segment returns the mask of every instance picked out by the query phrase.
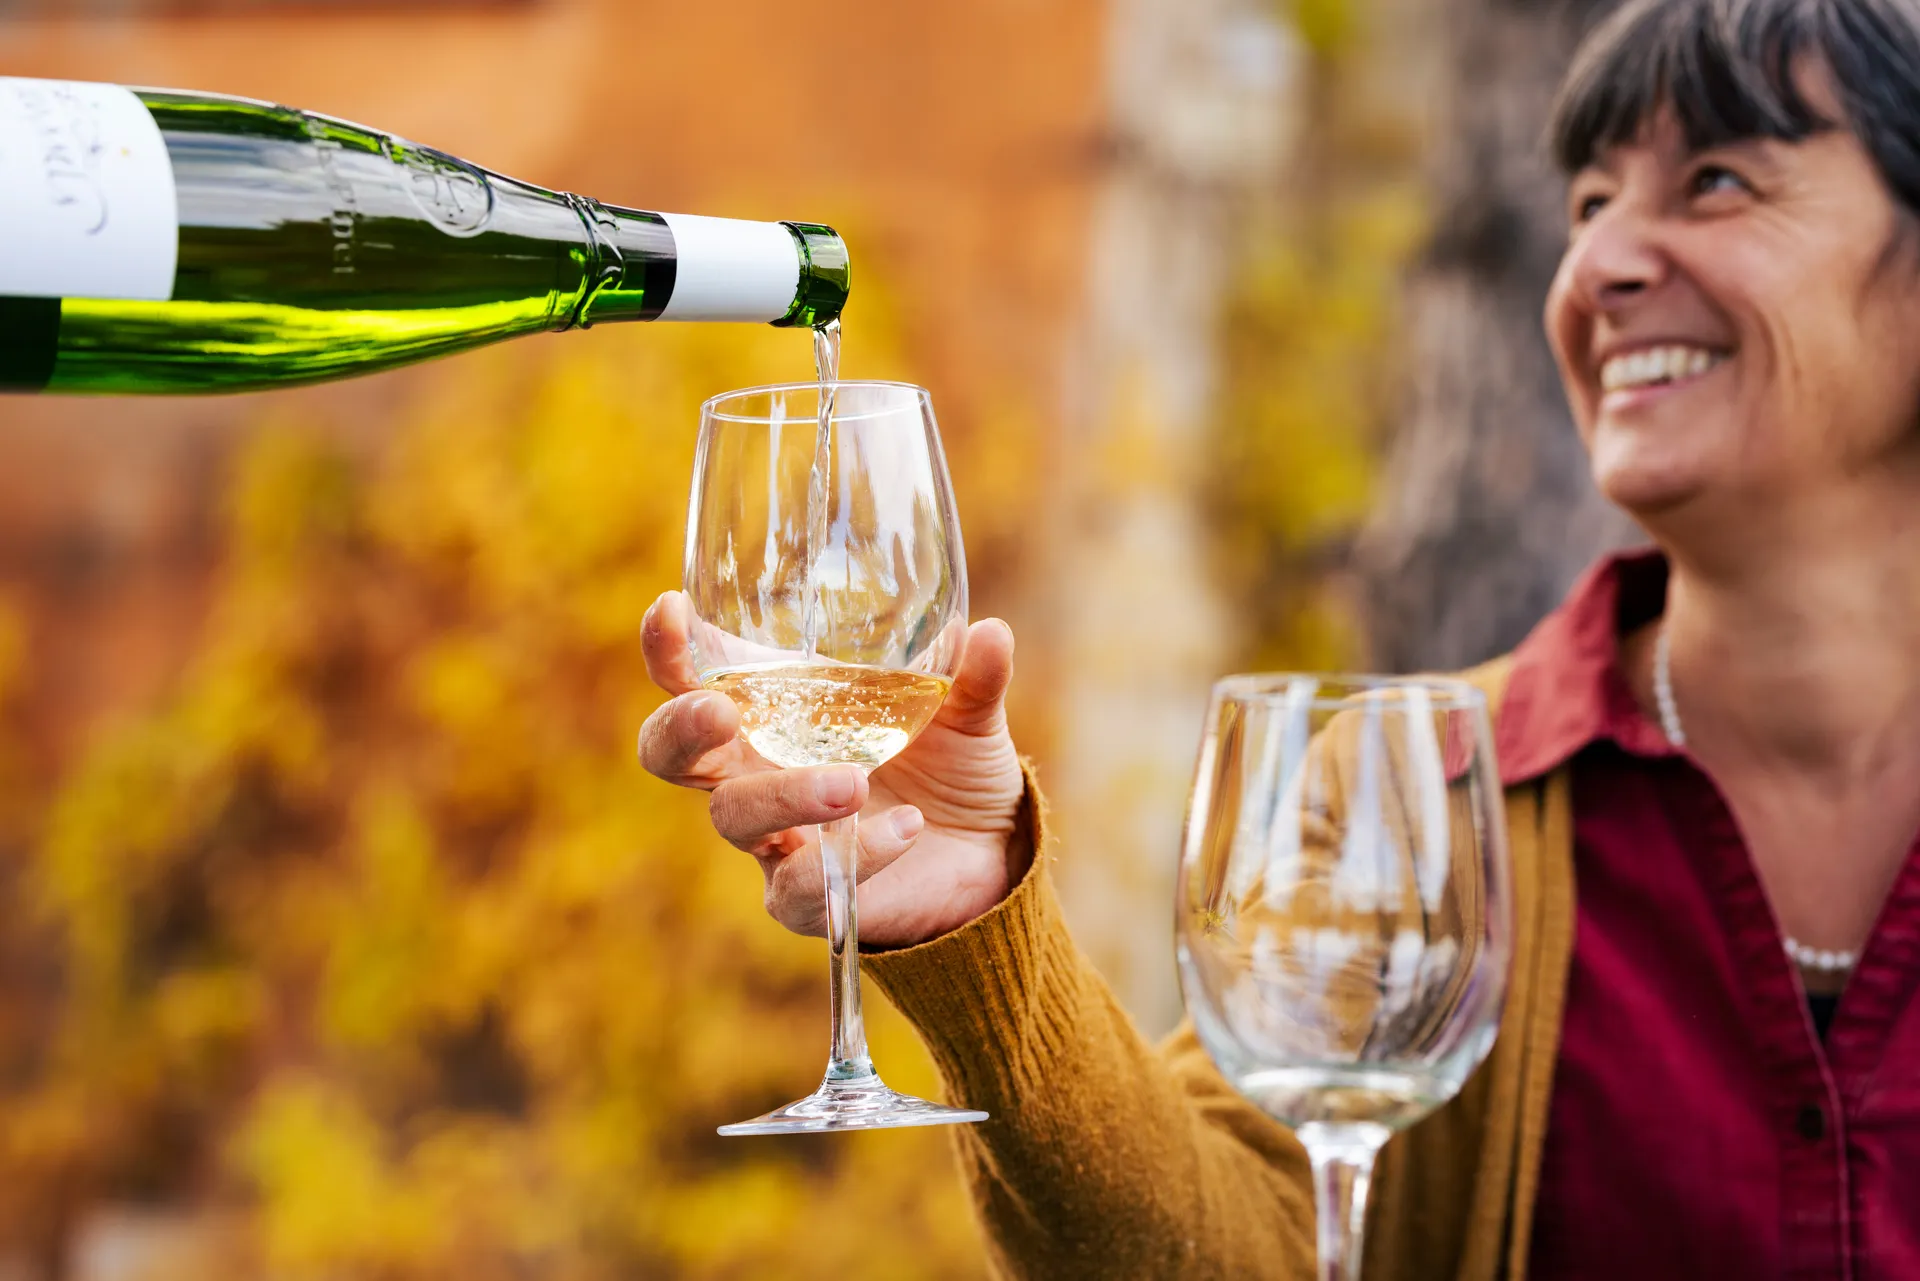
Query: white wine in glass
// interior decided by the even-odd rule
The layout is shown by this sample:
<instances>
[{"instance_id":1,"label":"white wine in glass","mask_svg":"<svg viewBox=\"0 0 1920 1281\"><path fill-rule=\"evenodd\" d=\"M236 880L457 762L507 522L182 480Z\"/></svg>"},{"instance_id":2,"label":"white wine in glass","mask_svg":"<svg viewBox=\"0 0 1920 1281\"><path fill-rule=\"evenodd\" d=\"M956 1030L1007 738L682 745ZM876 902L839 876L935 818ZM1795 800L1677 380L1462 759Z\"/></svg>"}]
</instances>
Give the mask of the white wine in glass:
<instances>
[{"instance_id":1,"label":"white wine in glass","mask_svg":"<svg viewBox=\"0 0 1920 1281\"><path fill-rule=\"evenodd\" d=\"M689 518L684 583L695 615L691 649L702 686L728 694L740 711L742 734L760 756L782 769L845 764L871 772L895 757L934 719L950 688L964 649L968 602L964 551L930 396L908 383L823 381L730 392L703 405ZM828 1068L816 1092L757 1119L719 1129L724 1136L971 1122L987 1115L903 1095L884 1085L869 1059L861 1011L856 890L857 816L820 826L830 964L832 1032Z\"/></svg>"},{"instance_id":2,"label":"white wine in glass","mask_svg":"<svg viewBox=\"0 0 1920 1281\"><path fill-rule=\"evenodd\" d=\"M1188 814L1178 890L1176 939L1183 993L1199 1039L1223 1074L1240 1092L1299 1136L1315 1172L1320 1276L1325 1281L1352 1281L1359 1276L1365 1196L1375 1156L1393 1132L1415 1123L1456 1095L1494 1043L1513 947L1503 801L1484 696L1464 682L1442 680L1280 674L1229 677L1215 685Z\"/></svg>"},{"instance_id":3,"label":"white wine in glass","mask_svg":"<svg viewBox=\"0 0 1920 1281\"><path fill-rule=\"evenodd\" d=\"M785 663L719 671L704 678L704 687L728 694L740 711L743 735L762 757L784 768L850 763L871 770L895 756L933 719L951 686L951 678L908 671L842 666Z\"/></svg>"}]
</instances>

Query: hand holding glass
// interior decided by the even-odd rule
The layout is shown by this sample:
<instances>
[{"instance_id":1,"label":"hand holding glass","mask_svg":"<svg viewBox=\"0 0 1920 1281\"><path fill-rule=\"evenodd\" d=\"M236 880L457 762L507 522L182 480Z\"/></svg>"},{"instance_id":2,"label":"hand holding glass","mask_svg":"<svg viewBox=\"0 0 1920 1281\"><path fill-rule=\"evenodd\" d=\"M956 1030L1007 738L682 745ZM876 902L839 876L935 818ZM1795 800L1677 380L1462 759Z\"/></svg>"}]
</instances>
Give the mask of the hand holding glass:
<instances>
[{"instance_id":1,"label":"hand holding glass","mask_svg":"<svg viewBox=\"0 0 1920 1281\"><path fill-rule=\"evenodd\" d=\"M964 652L968 598L961 536L929 394L917 386L878 382L834 382L758 388L715 397L703 406L689 515L684 585L693 610L692 653L702 685L728 694L740 711L742 734L762 758L786 768L846 763L871 772L902 751L938 712ZM832 1040L827 1073L816 1093L755 1120L720 1128L727 1135L924 1125L983 1120L982 1112L951 1108L891 1091L879 1078L868 1055L861 1012L856 897L857 818L821 825L831 982ZM820 395L830 395L831 436L814 520L810 519Z\"/></svg>"},{"instance_id":2,"label":"hand holding glass","mask_svg":"<svg viewBox=\"0 0 1920 1281\"><path fill-rule=\"evenodd\" d=\"M1511 953L1509 870L1502 798L1484 696L1461 681L1272 674L1226 678L1215 686L1189 810L1178 890L1177 947L1184 996L1200 1040L1231 1084L1300 1137L1315 1171L1322 1281L1358 1278L1366 1189L1376 1153L1389 1137L1452 1098L1490 1050L1502 1009Z\"/></svg>"}]
</instances>

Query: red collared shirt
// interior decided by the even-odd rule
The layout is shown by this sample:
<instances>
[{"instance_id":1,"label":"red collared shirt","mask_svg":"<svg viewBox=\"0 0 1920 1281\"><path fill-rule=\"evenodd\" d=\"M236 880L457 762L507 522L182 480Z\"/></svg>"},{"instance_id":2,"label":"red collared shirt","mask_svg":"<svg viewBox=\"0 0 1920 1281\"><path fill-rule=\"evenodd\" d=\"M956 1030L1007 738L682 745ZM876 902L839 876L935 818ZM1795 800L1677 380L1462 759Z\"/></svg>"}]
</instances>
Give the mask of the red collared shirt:
<instances>
[{"instance_id":1,"label":"red collared shirt","mask_svg":"<svg viewBox=\"0 0 1920 1281\"><path fill-rule=\"evenodd\" d=\"M1496 733L1505 780L1520 783L1571 761L1575 828L1576 935L1531 1245L1531 1274L1537 1281L1920 1278L1920 908L1920 841L1908 855L1822 1042L1736 822L1713 782L1641 711L1617 665L1618 637L1662 611L1667 568L1660 556L1639 552L1600 563L1520 647Z\"/></svg>"}]
</instances>

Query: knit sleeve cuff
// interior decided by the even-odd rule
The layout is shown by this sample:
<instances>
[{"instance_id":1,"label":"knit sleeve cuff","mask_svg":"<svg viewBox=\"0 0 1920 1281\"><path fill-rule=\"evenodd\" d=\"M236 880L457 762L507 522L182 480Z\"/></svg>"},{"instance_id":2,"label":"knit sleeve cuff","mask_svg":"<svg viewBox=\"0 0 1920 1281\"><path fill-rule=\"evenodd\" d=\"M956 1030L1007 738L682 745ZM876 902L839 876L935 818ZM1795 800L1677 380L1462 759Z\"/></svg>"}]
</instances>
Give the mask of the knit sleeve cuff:
<instances>
[{"instance_id":1,"label":"knit sleeve cuff","mask_svg":"<svg viewBox=\"0 0 1920 1281\"><path fill-rule=\"evenodd\" d=\"M1033 861L1020 882L1001 903L959 929L911 948L862 956L862 968L918 1030L955 1101L982 1107L1036 1083L1062 1038L1057 1034L1077 1003L1076 983L1082 963L1068 932L1049 872L1051 855L1044 803L1029 765L1023 762L1027 779L1021 821L1032 834Z\"/></svg>"}]
</instances>

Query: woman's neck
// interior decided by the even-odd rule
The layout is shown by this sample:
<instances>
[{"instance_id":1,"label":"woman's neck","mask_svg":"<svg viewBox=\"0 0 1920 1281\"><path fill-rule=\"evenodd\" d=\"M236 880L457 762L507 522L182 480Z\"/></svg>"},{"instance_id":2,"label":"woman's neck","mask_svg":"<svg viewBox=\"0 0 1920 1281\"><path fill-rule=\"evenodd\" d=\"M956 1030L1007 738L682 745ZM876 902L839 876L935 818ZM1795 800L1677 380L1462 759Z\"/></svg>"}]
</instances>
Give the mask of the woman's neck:
<instances>
[{"instance_id":1,"label":"woman's neck","mask_svg":"<svg viewBox=\"0 0 1920 1281\"><path fill-rule=\"evenodd\" d=\"M1785 768L1846 782L1920 768L1920 524L1920 500L1911 486L1864 487L1856 480L1829 502L1782 503L1733 523L1717 513L1709 527L1721 532L1711 545L1677 530L1665 541L1673 566L1664 624L1670 630L1672 683L1690 744L1708 758L1769 772Z\"/></svg>"}]
</instances>

